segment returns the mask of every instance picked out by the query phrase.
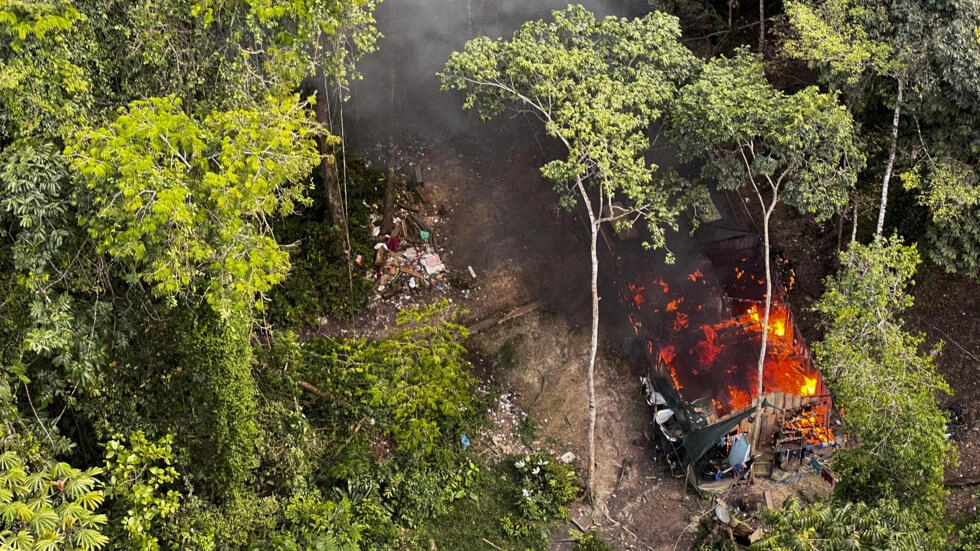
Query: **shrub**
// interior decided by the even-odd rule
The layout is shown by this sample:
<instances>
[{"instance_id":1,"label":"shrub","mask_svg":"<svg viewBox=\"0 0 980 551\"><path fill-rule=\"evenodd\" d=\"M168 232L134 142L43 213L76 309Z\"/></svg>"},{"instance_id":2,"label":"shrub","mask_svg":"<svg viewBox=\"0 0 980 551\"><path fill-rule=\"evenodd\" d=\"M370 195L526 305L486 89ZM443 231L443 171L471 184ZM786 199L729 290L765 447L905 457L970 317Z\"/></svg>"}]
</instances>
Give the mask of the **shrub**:
<instances>
[{"instance_id":1,"label":"shrub","mask_svg":"<svg viewBox=\"0 0 980 551\"><path fill-rule=\"evenodd\" d=\"M514 459L515 474L520 488L520 494L516 495L515 500L519 505L520 516L510 515L501 519L506 532L515 536L529 535L536 530L543 530L543 526L555 519L568 519L568 506L578 494L577 477L571 466L560 462L544 452L537 452Z\"/></svg>"}]
</instances>

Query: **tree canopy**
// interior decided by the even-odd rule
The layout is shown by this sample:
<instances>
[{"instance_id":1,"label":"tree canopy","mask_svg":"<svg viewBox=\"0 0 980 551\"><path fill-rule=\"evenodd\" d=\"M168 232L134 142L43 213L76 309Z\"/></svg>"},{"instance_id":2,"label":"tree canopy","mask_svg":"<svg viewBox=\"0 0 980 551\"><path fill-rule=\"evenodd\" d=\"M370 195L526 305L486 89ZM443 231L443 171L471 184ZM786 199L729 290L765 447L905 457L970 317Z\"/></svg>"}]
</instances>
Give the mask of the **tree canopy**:
<instances>
[{"instance_id":1,"label":"tree canopy","mask_svg":"<svg viewBox=\"0 0 980 551\"><path fill-rule=\"evenodd\" d=\"M925 237L927 256L949 271L961 271L976 280L980 261L976 223L980 218L980 189L973 174L980 161L975 150L978 91L973 76L980 68L980 48L974 31L980 27L980 10L974 2L960 1L937 3L924 0L873 2L861 0L833 0L822 2L799 1L786 4L793 32L784 49L820 72L823 81L833 88L845 91L845 102L861 125L862 136L874 157L887 156L883 163L869 163L869 175L882 174L881 203L876 233L881 237L886 220L912 240ZM888 183L893 170L900 175L906 192L926 213L905 212L886 217L885 204L897 192L889 191ZM891 127L882 128L881 108L893 110ZM881 138L890 134L890 143L884 145Z\"/></svg>"},{"instance_id":2,"label":"tree canopy","mask_svg":"<svg viewBox=\"0 0 980 551\"><path fill-rule=\"evenodd\" d=\"M676 227L677 214L687 206L680 190L668 179L653 177L658 168L643 157L650 146L647 131L676 97L679 84L692 75L697 65L693 54L679 42L680 30L676 18L656 11L634 20L609 17L600 20L580 6L571 6L565 10L553 12L553 19L530 22L521 27L510 40L493 40L484 36L468 42L464 52L454 52L440 76L445 90L464 90L463 107L477 109L482 118L491 118L510 108L532 114L544 121L546 132L565 146L568 155L542 166L542 175L556 183L556 189L566 203L588 202L577 183L599 191L598 207L618 198L651 225L651 245L663 246L664 227ZM600 208L595 209L596 218L603 216Z\"/></svg>"},{"instance_id":3,"label":"tree canopy","mask_svg":"<svg viewBox=\"0 0 980 551\"><path fill-rule=\"evenodd\" d=\"M842 500L872 504L882 499L899 500L902 506L930 518L940 515L945 495L944 468L955 462L954 450L945 435L947 419L939 407L937 395L949 392L949 387L935 371L933 357L922 352L923 338L906 331L901 314L913 304L907 287L920 259L915 246L905 246L895 237L866 245L852 244L848 251L841 253L842 270L838 277L828 278L826 291L815 307L823 318L825 337L813 345L816 360L845 416L843 430L855 445L838 450L834 454L834 469L841 476L834 493Z\"/></svg>"}]
</instances>

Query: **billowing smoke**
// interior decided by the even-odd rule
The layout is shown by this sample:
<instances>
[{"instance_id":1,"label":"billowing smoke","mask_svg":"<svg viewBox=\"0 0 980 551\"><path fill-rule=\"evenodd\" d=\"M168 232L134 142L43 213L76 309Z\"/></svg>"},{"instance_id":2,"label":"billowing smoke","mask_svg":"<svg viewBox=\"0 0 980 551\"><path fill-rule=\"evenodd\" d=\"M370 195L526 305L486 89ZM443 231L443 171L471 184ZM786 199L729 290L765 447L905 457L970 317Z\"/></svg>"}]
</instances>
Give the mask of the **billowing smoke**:
<instances>
[{"instance_id":1,"label":"billowing smoke","mask_svg":"<svg viewBox=\"0 0 980 551\"><path fill-rule=\"evenodd\" d=\"M462 111L459 96L440 93L436 73L442 69L451 52L462 49L466 41L477 36L508 37L525 21L548 17L552 10L565 8L569 2L561 0L386 0L377 8L378 27L384 35L377 51L363 59L358 67L364 78L352 86L351 101L345 108L345 117L355 130L358 141L363 143L392 137L396 140L444 138L471 130L476 116ZM581 4L598 15L636 16L650 10L646 0L586 0Z\"/></svg>"}]
</instances>

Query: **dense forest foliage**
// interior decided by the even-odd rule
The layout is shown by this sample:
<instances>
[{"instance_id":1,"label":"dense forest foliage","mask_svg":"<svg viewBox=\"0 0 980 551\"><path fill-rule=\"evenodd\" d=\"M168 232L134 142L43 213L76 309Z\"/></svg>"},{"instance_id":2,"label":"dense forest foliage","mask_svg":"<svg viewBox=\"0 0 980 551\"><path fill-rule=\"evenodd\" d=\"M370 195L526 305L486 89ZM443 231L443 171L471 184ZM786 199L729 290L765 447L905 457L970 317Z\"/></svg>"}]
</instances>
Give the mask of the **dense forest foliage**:
<instances>
[{"instance_id":1,"label":"dense forest foliage","mask_svg":"<svg viewBox=\"0 0 980 551\"><path fill-rule=\"evenodd\" d=\"M321 313L349 320L367 300L363 282L347 278L352 253L371 251L365 214L354 208L339 221L331 188L338 139L321 114L343 99L359 59L376 46L375 0L110 2L103 0L0 0L0 526L0 546L6 549L427 549L469 529L464 519L491 515L485 526L517 548L543 548L549 521L564 516L581 483L571 468L541 453L490 466L480 463L461 436L476 433L486 407L465 355L466 330L448 303L400 312L398 325L387 338L299 339L298 330ZM780 200L812 215L852 224L854 237L818 306L826 337L814 350L831 387L851 414L846 430L857 446L838 455L845 478L830 502L772 514L764 549L804 548L818 540L894 548L944 545L953 529L942 516L943 472L951 452L934 392L949 390L900 317L911 304L906 288L923 256L939 268L980 280L980 6L968 0L832 0L785 2L785 12L765 13L764 44L737 30L753 19L699 0L672 0L634 24L601 22L574 8L527 27L512 41L476 40L446 67L445 86L467 90L476 76L517 85L466 100L495 114L526 88L551 101L547 130L568 138L569 159L546 166L546 175L560 184L599 187L606 198L631 202L658 227L668 227L711 180L730 190L769 181L758 193L763 205ZM665 179L644 163L645 128L660 122L683 157L704 162L704 180ZM351 160L352 198L377 200L379 179ZM957 546L980 545L974 524L961 531Z\"/></svg>"}]
</instances>

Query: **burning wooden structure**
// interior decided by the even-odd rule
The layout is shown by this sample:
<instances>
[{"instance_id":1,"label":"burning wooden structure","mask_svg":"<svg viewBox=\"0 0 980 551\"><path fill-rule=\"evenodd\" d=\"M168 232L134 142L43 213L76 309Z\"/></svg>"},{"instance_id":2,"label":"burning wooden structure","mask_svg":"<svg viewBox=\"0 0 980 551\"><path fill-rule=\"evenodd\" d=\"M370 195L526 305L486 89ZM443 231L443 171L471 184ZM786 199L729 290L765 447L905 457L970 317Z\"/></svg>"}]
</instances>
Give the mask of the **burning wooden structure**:
<instances>
[{"instance_id":1,"label":"burning wooden structure","mask_svg":"<svg viewBox=\"0 0 980 551\"><path fill-rule=\"evenodd\" d=\"M756 237L743 237L705 245L694 268L687 275L649 273L631 278L626 299L634 332L646 351L648 400L657 410L655 418L666 443L668 458L701 476L718 481L718 473L741 474L750 455L743 441L735 451L735 444L754 427L752 421L761 398L763 406L759 446L772 446L776 459L803 458L809 450L835 443L831 427L832 399L812 361L804 339L795 325L782 283L775 277L763 377L763 396L757 396L758 364L765 299L764 260Z\"/></svg>"}]
</instances>

